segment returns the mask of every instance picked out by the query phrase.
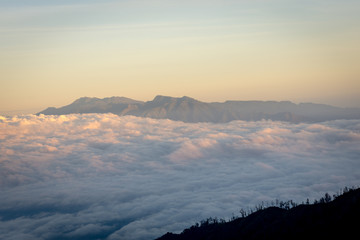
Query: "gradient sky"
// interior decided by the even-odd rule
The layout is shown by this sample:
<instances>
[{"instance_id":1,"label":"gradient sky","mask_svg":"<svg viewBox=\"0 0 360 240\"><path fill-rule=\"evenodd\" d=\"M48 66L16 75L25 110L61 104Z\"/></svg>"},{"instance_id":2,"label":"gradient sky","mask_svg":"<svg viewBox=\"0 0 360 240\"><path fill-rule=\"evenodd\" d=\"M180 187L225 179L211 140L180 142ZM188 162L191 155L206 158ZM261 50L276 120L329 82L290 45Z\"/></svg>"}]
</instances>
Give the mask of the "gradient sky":
<instances>
[{"instance_id":1,"label":"gradient sky","mask_svg":"<svg viewBox=\"0 0 360 240\"><path fill-rule=\"evenodd\" d=\"M23 113L33 113L49 106L59 107L83 96L107 97L112 96L124 96L140 100L150 100L157 94L176 96L186 95L205 101L244 100L290 100L296 102L308 101L359 108L360 97L360 0L185 0L181 1L169 0L111 0L51 0L0 0L0 114Z\"/></svg>"}]
</instances>

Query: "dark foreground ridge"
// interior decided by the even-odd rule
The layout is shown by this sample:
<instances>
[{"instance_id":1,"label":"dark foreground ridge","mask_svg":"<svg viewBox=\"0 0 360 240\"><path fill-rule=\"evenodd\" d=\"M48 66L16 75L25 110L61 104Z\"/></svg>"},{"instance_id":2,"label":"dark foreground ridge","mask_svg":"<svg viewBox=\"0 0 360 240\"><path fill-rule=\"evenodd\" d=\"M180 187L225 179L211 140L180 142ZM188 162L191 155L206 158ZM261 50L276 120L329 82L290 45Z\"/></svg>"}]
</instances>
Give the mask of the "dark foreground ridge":
<instances>
[{"instance_id":1,"label":"dark foreground ridge","mask_svg":"<svg viewBox=\"0 0 360 240\"><path fill-rule=\"evenodd\" d=\"M360 211L360 189L346 191L343 195L337 197L332 202L328 195L313 204L303 204L289 209L277 207L270 207L259 210L245 217L238 218L228 222L221 220L211 219L195 225L179 234L168 233L156 240L226 240L271 239L354 239L359 237Z\"/></svg>"},{"instance_id":2,"label":"dark foreground ridge","mask_svg":"<svg viewBox=\"0 0 360 240\"><path fill-rule=\"evenodd\" d=\"M297 104L287 101L276 102L274 101L228 101L220 103L216 102L209 103L200 101L186 96L179 98L164 96L157 96L151 101L144 102L130 99L125 97L95 98L83 97L66 106L58 108L50 107L37 114L52 115L58 115L78 113L112 113L120 116L129 115L159 119L169 119L177 121L190 122L202 122L225 123L235 120L252 121L266 120L283 121L295 123L304 122L318 122L342 119L360 119L360 108L340 108L322 104L306 103Z\"/></svg>"}]
</instances>

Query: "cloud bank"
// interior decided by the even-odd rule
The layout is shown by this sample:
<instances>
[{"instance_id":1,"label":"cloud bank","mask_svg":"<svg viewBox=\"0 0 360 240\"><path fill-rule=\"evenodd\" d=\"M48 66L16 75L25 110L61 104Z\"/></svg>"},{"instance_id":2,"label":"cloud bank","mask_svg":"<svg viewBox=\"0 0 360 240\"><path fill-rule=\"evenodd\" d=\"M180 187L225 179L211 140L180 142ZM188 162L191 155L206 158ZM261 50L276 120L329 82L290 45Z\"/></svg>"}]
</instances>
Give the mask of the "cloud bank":
<instances>
[{"instance_id":1,"label":"cloud bank","mask_svg":"<svg viewBox=\"0 0 360 240\"><path fill-rule=\"evenodd\" d=\"M262 201L294 199L299 202L320 197L326 192L335 192L345 186L359 185L360 175L360 120L343 120L314 124L294 124L267 121L253 122L235 121L225 124L198 123L194 124L129 116L120 117L112 114L62 115L64 116L36 116L0 117L0 239L152 239L170 231L177 232L202 219L212 216L229 218L241 208L251 207Z\"/></svg>"}]
</instances>

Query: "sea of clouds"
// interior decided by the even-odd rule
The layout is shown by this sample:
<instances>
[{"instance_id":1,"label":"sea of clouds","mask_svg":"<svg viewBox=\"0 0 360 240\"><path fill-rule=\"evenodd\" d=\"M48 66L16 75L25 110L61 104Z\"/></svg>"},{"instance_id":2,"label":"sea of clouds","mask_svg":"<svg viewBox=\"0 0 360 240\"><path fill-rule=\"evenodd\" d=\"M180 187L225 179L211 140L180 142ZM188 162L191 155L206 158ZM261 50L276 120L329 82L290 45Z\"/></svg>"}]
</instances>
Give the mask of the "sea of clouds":
<instances>
[{"instance_id":1,"label":"sea of clouds","mask_svg":"<svg viewBox=\"0 0 360 240\"><path fill-rule=\"evenodd\" d=\"M252 207L264 201L293 199L298 202L321 197L325 192L334 193L345 186L358 186L360 182L360 120L342 120L313 124L295 124L267 121L252 122L236 121L224 124L202 123L186 123L168 120L160 120L127 116L121 117L111 114L74 114L61 116L34 116L0 117L0 239L140 239L153 239L169 231L178 232L200 220L210 217L222 217L228 219L242 208Z\"/></svg>"}]
</instances>

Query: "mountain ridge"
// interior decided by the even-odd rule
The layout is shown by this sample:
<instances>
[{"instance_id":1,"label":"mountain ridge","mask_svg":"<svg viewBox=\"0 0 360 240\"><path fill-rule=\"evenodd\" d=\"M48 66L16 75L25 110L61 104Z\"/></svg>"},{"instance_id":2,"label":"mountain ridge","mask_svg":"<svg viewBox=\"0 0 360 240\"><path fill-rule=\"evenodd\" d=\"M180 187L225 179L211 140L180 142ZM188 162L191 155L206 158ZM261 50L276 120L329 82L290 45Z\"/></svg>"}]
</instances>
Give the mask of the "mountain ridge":
<instances>
[{"instance_id":1,"label":"mountain ridge","mask_svg":"<svg viewBox=\"0 0 360 240\"><path fill-rule=\"evenodd\" d=\"M227 222L223 220L211 218L184 230L182 233L176 234L169 232L156 240L196 240L200 239L209 240L221 240L250 239L254 240L285 239L321 239L348 239L352 238L358 234L358 219L360 212L360 188L345 192L339 196L335 196L333 201L328 193L322 198L313 204L305 203L298 205L289 200L295 206L291 208L287 206L283 207L278 207L274 206L266 208L261 208L246 216L235 218Z\"/></svg>"},{"instance_id":2,"label":"mountain ridge","mask_svg":"<svg viewBox=\"0 0 360 240\"><path fill-rule=\"evenodd\" d=\"M360 119L360 108L341 108L323 104L305 103L296 104L289 101L237 101L231 100L223 102L203 102L187 96L179 97L173 97L161 95L156 95L153 100L147 101L139 101L124 97L111 97L107 98L85 97L80 98L68 105L58 108L50 107L36 114L53 115L59 115L77 113L113 113L121 116L125 115L129 115L159 119L168 119L186 122L206 122L223 123L235 120L253 121L266 120L283 121L296 123L303 122L318 122L341 119Z\"/></svg>"}]
</instances>

